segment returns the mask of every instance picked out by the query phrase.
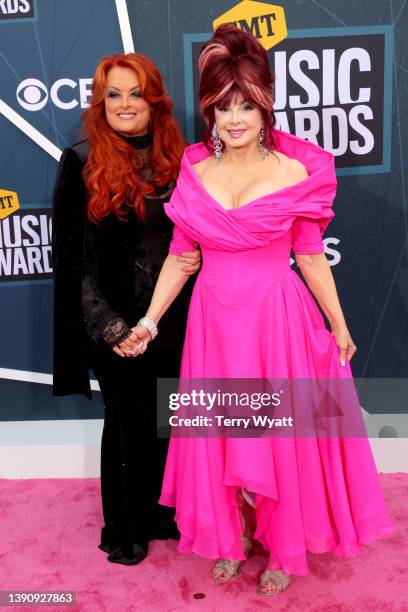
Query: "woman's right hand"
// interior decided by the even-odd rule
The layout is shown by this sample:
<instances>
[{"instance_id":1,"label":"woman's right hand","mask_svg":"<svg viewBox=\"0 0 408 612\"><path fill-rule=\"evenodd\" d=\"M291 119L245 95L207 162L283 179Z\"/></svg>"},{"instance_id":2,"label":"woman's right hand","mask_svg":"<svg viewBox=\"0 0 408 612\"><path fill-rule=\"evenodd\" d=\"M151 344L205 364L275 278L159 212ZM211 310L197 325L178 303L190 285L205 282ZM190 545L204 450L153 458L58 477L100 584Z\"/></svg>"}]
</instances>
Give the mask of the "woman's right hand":
<instances>
[{"instance_id":1,"label":"woman's right hand","mask_svg":"<svg viewBox=\"0 0 408 612\"><path fill-rule=\"evenodd\" d=\"M146 351L148 343L152 340L149 330L145 327L141 325L136 325L138 326L133 327L131 333L124 342L126 342L126 347L119 346L120 350L123 350L124 356L131 357L135 357L142 354Z\"/></svg>"},{"instance_id":2,"label":"woman's right hand","mask_svg":"<svg viewBox=\"0 0 408 612\"><path fill-rule=\"evenodd\" d=\"M134 344L134 349L127 355L129 356L136 357L142 354L146 351L148 343L152 340L149 330L145 327L141 325L138 325L132 328L132 332L129 338Z\"/></svg>"},{"instance_id":3,"label":"woman's right hand","mask_svg":"<svg viewBox=\"0 0 408 612\"><path fill-rule=\"evenodd\" d=\"M115 353L122 357L133 357L144 352L147 347L147 343L144 338L140 337L133 331L137 328L133 328L129 336L119 343L112 347ZM141 326L137 326L147 331L148 336L151 340L150 334L147 329Z\"/></svg>"}]
</instances>

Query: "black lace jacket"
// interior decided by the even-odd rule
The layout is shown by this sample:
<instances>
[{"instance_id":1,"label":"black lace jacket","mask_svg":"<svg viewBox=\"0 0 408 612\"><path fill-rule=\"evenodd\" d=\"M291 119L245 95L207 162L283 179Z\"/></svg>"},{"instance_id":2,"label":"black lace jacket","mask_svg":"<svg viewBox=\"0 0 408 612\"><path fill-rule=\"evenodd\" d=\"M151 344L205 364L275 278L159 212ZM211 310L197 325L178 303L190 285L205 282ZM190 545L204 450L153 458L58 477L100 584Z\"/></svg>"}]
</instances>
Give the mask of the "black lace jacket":
<instances>
[{"instance_id":1,"label":"black lace jacket","mask_svg":"<svg viewBox=\"0 0 408 612\"><path fill-rule=\"evenodd\" d=\"M163 205L171 193L172 185L165 186L156 197L146 199L146 222L141 222L131 210L126 221L120 221L112 214L97 225L88 221L86 214L87 196L82 174L88 151L87 142L82 142L64 151L59 165L53 199L54 324L54 373L53 394L60 395L83 393L91 398L88 369L92 366L92 356L101 344L112 346L121 341L147 310L161 266L167 254L172 232L172 224L164 212ZM192 283L190 281L161 321L159 335L155 342L155 348L182 344Z\"/></svg>"}]
</instances>

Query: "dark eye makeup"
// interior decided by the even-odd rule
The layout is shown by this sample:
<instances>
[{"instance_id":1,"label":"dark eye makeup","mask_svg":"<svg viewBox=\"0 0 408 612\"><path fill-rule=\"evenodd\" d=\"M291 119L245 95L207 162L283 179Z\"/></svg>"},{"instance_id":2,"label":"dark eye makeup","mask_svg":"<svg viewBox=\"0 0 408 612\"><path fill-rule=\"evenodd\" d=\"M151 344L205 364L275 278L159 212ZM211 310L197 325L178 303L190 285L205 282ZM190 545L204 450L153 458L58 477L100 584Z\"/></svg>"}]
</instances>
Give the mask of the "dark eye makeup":
<instances>
[{"instance_id":1,"label":"dark eye makeup","mask_svg":"<svg viewBox=\"0 0 408 612\"><path fill-rule=\"evenodd\" d=\"M107 97L112 98L114 98L120 95L119 92L113 90L109 90L107 93ZM142 96L141 92L138 90L136 90L131 93L132 97L141 98Z\"/></svg>"},{"instance_id":2,"label":"dark eye makeup","mask_svg":"<svg viewBox=\"0 0 408 612\"><path fill-rule=\"evenodd\" d=\"M241 106L242 106L244 110L253 110L254 108L254 106L249 103L247 103L243 102ZM216 106L217 110L221 112L224 112L228 110L228 107L224 106Z\"/></svg>"}]
</instances>

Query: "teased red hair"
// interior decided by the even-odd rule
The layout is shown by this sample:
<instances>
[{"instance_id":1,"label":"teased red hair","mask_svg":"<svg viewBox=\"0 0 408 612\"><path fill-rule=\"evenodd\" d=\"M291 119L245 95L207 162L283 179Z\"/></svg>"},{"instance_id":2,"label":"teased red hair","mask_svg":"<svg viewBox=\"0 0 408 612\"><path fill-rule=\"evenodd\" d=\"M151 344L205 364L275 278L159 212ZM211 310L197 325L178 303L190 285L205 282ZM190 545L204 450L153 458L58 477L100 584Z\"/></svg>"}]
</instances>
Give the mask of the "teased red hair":
<instances>
[{"instance_id":1,"label":"teased red hair","mask_svg":"<svg viewBox=\"0 0 408 612\"><path fill-rule=\"evenodd\" d=\"M161 186L177 178L181 159L185 145L178 126L172 114L172 103L164 87L162 77L156 65L147 57L141 54L131 53L113 55L103 58L97 65L93 80L91 106L83 112L83 121L86 135L90 143L90 151L84 172L85 182L89 193L88 218L96 223L112 212L120 219L125 221L129 207L133 206L139 218L145 219L145 208L143 196L154 193L154 187ZM151 184L148 184L138 175L135 150L108 125L105 114L105 99L107 75L111 68L117 66L133 69L138 78L142 96L152 107L150 130L152 134L152 145L150 161L154 174Z\"/></svg>"},{"instance_id":2,"label":"teased red hair","mask_svg":"<svg viewBox=\"0 0 408 612\"><path fill-rule=\"evenodd\" d=\"M272 130L276 122L273 110L274 96L274 79L271 73L267 53L253 35L239 29L232 24L223 24L217 28L211 39L201 48L199 59L200 82L199 93L201 111L207 124L207 129L204 139L204 144L212 151L211 136L214 124L214 107L228 105L239 92L247 102L260 109L263 117L265 132L264 145L269 149L273 148L273 141Z\"/></svg>"}]
</instances>

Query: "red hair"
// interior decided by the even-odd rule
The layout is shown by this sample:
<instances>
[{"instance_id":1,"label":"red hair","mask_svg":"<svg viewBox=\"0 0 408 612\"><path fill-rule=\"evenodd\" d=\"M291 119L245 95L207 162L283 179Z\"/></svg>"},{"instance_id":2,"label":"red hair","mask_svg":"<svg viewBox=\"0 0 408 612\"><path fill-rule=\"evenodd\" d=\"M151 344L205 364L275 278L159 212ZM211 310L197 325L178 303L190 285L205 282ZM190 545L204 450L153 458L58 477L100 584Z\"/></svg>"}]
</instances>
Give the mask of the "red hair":
<instances>
[{"instance_id":1,"label":"red hair","mask_svg":"<svg viewBox=\"0 0 408 612\"><path fill-rule=\"evenodd\" d=\"M139 218L145 219L144 195L154 194L155 187L162 186L177 178L185 143L172 113L173 105L164 87L162 77L156 65L147 57L141 54L130 53L112 55L104 58L97 64L93 80L91 105L83 112L83 121L86 135L90 143L90 151L84 171L85 182L89 194L88 209L88 216L91 221L98 222L112 212L121 220L125 220L129 207L133 207ZM147 184L137 172L136 155L134 149L111 128L107 122L105 114L105 97L108 71L117 66L129 68L135 72L138 78L143 99L152 106L150 129L152 136L152 145L149 162L153 170L154 175L151 183Z\"/></svg>"},{"instance_id":2,"label":"red hair","mask_svg":"<svg viewBox=\"0 0 408 612\"><path fill-rule=\"evenodd\" d=\"M269 149L273 149L273 141L272 130L276 122L273 110L274 98L274 78L271 72L266 51L252 34L239 29L232 24L223 24L217 28L211 39L201 48L199 59L200 82L199 93L201 111L207 124L207 129L204 139L205 145L212 150L211 137L215 121L214 114L215 106L227 106L239 92L246 101L261 110L265 128L264 145Z\"/></svg>"}]
</instances>

